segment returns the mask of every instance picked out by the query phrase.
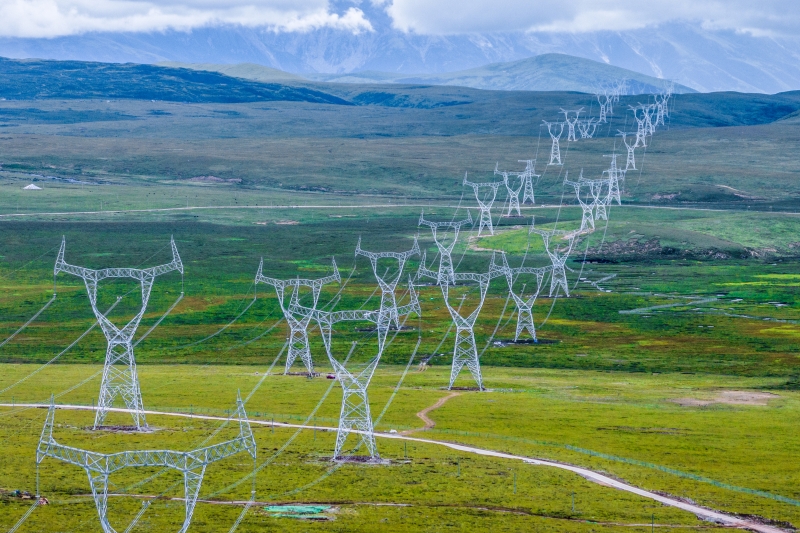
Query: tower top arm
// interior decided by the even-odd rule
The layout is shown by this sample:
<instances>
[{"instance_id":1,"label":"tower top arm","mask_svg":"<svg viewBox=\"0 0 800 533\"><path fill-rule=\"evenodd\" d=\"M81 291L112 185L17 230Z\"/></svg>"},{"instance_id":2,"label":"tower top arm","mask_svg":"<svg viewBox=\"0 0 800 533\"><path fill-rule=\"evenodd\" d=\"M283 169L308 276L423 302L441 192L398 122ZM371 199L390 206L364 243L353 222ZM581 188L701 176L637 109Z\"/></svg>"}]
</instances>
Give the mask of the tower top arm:
<instances>
[{"instance_id":1,"label":"tower top arm","mask_svg":"<svg viewBox=\"0 0 800 533\"><path fill-rule=\"evenodd\" d=\"M172 261L168 263L146 269L126 268L118 268L90 269L69 264L64 260L65 250L65 237L62 235L62 242L58 254L54 268L54 275L58 275L62 271L96 283L102 279L111 278L132 278L141 281L155 277L176 270L183 274L184 268L176 247L174 240L171 236L170 244L172 251Z\"/></svg>"},{"instance_id":2,"label":"tower top arm","mask_svg":"<svg viewBox=\"0 0 800 533\"><path fill-rule=\"evenodd\" d=\"M272 286L278 289L284 289L287 287L309 287L316 290L329 283L336 282L341 284L341 277L334 257L332 260L333 273L324 277L316 279L304 279L298 278L283 280L266 276L263 275L263 259L262 257L255 279L255 283L264 283Z\"/></svg>"},{"instance_id":3,"label":"tower top arm","mask_svg":"<svg viewBox=\"0 0 800 533\"><path fill-rule=\"evenodd\" d=\"M467 210L467 218L459 221L449 221L435 222L424 219L424 210L421 214L419 220L418 225L422 226L422 225L437 229L442 228L460 229L460 227L467 224L472 225L473 221L469 210Z\"/></svg>"}]
</instances>

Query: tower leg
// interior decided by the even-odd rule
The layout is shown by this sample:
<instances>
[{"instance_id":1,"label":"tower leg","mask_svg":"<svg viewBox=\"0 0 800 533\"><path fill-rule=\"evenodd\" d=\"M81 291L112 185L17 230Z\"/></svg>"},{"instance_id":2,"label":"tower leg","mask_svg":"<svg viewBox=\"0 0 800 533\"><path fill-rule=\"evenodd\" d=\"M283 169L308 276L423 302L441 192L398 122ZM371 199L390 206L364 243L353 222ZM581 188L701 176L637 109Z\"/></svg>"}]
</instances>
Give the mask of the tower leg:
<instances>
[{"instance_id":1,"label":"tower leg","mask_svg":"<svg viewBox=\"0 0 800 533\"><path fill-rule=\"evenodd\" d=\"M461 329L457 329L453 360L451 370L450 382L448 388L452 389L454 383L463 367L466 365L477 384L479 389L483 390L481 373L477 350L473 333L471 329Z\"/></svg>"},{"instance_id":2,"label":"tower leg","mask_svg":"<svg viewBox=\"0 0 800 533\"><path fill-rule=\"evenodd\" d=\"M309 374L313 373L313 364L310 352L307 330L302 324L293 325L290 325L290 337L284 374L287 374L298 357L299 357L304 364Z\"/></svg>"},{"instance_id":3,"label":"tower leg","mask_svg":"<svg viewBox=\"0 0 800 533\"><path fill-rule=\"evenodd\" d=\"M489 233L491 235L493 235L493 227L491 215L491 211L488 209L481 209L480 214L480 222L479 227L478 236L480 236L482 231L485 227L488 227Z\"/></svg>"},{"instance_id":4,"label":"tower leg","mask_svg":"<svg viewBox=\"0 0 800 533\"><path fill-rule=\"evenodd\" d=\"M568 287L565 268L563 264L554 264L551 279L551 284L549 296L552 297L557 291L557 287L560 286L567 297L569 296L569 292Z\"/></svg>"},{"instance_id":5,"label":"tower leg","mask_svg":"<svg viewBox=\"0 0 800 533\"><path fill-rule=\"evenodd\" d=\"M529 175L525 180L523 200L523 204L527 203L529 198L531 204L535 204L532 180Z\"/></svg>"},{"instance_id":6,"label":"tower leg","mask_svg":"<svg viewBox=\"0 0 800 533\"><path fill-rule=\"evenodd\" d=\"M147 429L147 424L138 379L135 360L132 345L128 342L116 344L109 344L104 367L94 427L95 429L103 425L109 409L113 407L114 401L119 394L122 398L126 407L130 411L134 424L138 430Z\"/></svg>"},{"instance_id":7,"label":"tower leg","mask_svg":"<svg viewBox=\"0 0 800 533\"><path fill-rule=\"evenodd\" d=\"M194 470L186 470L183 472L184 478L185 502L185 518L181 528L178 533L185 533L190 525L204 475L205 469L205 464Z\"/></svg>"},{"instance_id":8,"label":"tower leg","mask_svg":"<svg viewBox=\"0 0 800 533\"><path fill-rule=\"evenodd\" d=\"M334 453L334 459L341 458L342 448L349 434L354 430L359 431L360 444L364 445L371 458L377 458L378 456L373 427L366 389L359 387L354 389L346 388L343 382L343 396L336 442Z\"/></svg>"},{"instance_id":9,"label":"tower leg","mask_svg":"<svg viewBox=\"0 0 800 533\"><path fill-rule=\"evenodd\" d=\"M108 474L104 472L100 472L92 471L87 469L92 495L94 499L100 522L101 527L105 533L117 533L110 524L107 517L108 479Z\"/></svg>"},{"instance_id":10,"label":"tower leg","mask_svg":"<svg viewBox=\"0 0 800 533\"><path fill-rule=\"evenodd\" d=\"M518 313L518 318L515 337L515 342L519 340L520 335L523 331L527 330L535 342L537 340L533 318L531 307L518 307L517 311Z\"/></svg>"}]
</instances>

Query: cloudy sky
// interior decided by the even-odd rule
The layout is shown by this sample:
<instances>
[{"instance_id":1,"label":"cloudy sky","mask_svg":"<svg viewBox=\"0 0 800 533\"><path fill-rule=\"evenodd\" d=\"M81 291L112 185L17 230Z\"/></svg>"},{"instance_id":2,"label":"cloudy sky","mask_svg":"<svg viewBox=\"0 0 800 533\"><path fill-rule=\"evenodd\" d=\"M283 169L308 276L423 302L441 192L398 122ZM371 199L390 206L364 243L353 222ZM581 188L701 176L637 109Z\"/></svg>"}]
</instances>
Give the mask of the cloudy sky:
<instances>
[{"instance_id":1,"label":"cloudy sky","mask_svg":"<svg viewBox=\"0 0 800 533\"><path fill-rule=\"evenodd\" d=\"M373 26L364 12L368 8L385 10L398 30L434 35L482 32L534 31L571 32L587 32L601 30L629 30L676 20L684 20L699 23L710 29L730 29L760 36L795 37L800 26L800 11L796 0L612 0L491 0L339 0L334 7L328 0L0 0L0 37L54 37L99 31L110 32L146 32L172 30L188 31L195 28L228 24L267 28L274 31L299 32L328 27L354 33L373 31Z\"/></svg>"}]
</instances>

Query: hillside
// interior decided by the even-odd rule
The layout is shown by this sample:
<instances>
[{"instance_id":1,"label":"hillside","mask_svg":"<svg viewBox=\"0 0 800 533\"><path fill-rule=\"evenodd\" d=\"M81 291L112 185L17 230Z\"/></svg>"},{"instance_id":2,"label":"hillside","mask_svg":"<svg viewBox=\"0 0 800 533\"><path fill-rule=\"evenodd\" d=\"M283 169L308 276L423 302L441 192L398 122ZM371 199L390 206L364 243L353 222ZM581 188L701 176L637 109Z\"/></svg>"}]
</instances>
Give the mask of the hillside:
<instances>
[{"instance_id":1,"label":"hillside","mask_svg":"<svg viewBox=\"0 0 800 533\"><path fill-rule=\"evenodd\" d=\"M239 103L261 101L288 101L339 104L350 104L341 98L305 87L295 87L279 84L265 84L228 76L213 72L170 68L148 65L67 61L15 60L0 58L0 97L10 100L111 98L189 102Z\"/></svg>"},{"instance_id":2,"label":"hillside","mask_svg":"<svg viewBox=\"0 0 800 533\"><path fill-rule=\"evenodd\" d=\"M182 68L200 71L205 71L216 72L228 76L266 83L295 83L308 81L306 78L284 71L253 63L222 64L204 63L185 63L173 61L157 62L156 66L171 68Z\"/></svg>"},{"instance_id":3,"label":"hillside","mask_svg":"<svg viewBox=\"0 0 800 533\"><path fill-rule=\"evenodd\" d=\"M311 74L308 78L343 83L406 83L462 86L487 90L568 91L592 93L599 87L623 79L628 80L630 93L636 94L660 92L669 81L592 60L561 54L545 54L517 61L491 64L467 70L437 74L402 75L383 72L358 72L345 75ZM688 87L676 84L674 92L683 93L697 92Z\"/></svg>"}]
</instances>

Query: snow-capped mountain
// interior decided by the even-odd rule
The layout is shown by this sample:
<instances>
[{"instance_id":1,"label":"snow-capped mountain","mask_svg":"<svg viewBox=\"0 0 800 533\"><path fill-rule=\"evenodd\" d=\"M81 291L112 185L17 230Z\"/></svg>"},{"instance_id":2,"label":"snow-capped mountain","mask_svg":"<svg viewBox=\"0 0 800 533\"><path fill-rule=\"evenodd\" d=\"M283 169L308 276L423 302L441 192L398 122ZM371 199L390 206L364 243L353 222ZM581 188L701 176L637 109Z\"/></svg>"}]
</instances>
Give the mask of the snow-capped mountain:
<instances>
[{"instance_id":1,"label":"snow-capped mountain","mask_svg":"<svg viewBox=\"0 0 800 533\"><path fill-rule=\"evenodd\" d=\"M373 29L359 34L329 28L306 32L277 32L233 26L208 27L188 32L173 31L146 33L94 33L48 39L0 38L0 56L19 58L75 59L100 61L153 63L163 61L214 63L252 62L295 73L346 73L362 71L378 71L407 74L433 74L471 69L491 63L514 61L549 52L561 53L594 60L659 78L666 78L700 91L776 92L800 89L800 40L757 37L744 33L703 29L700 24L676 23L623 32L606 31L587 33L529 33L477 34L430 36L403 32L393 28L390 18L383 9L364 1L361 5Z\"/></svg>"}]
</instances>

